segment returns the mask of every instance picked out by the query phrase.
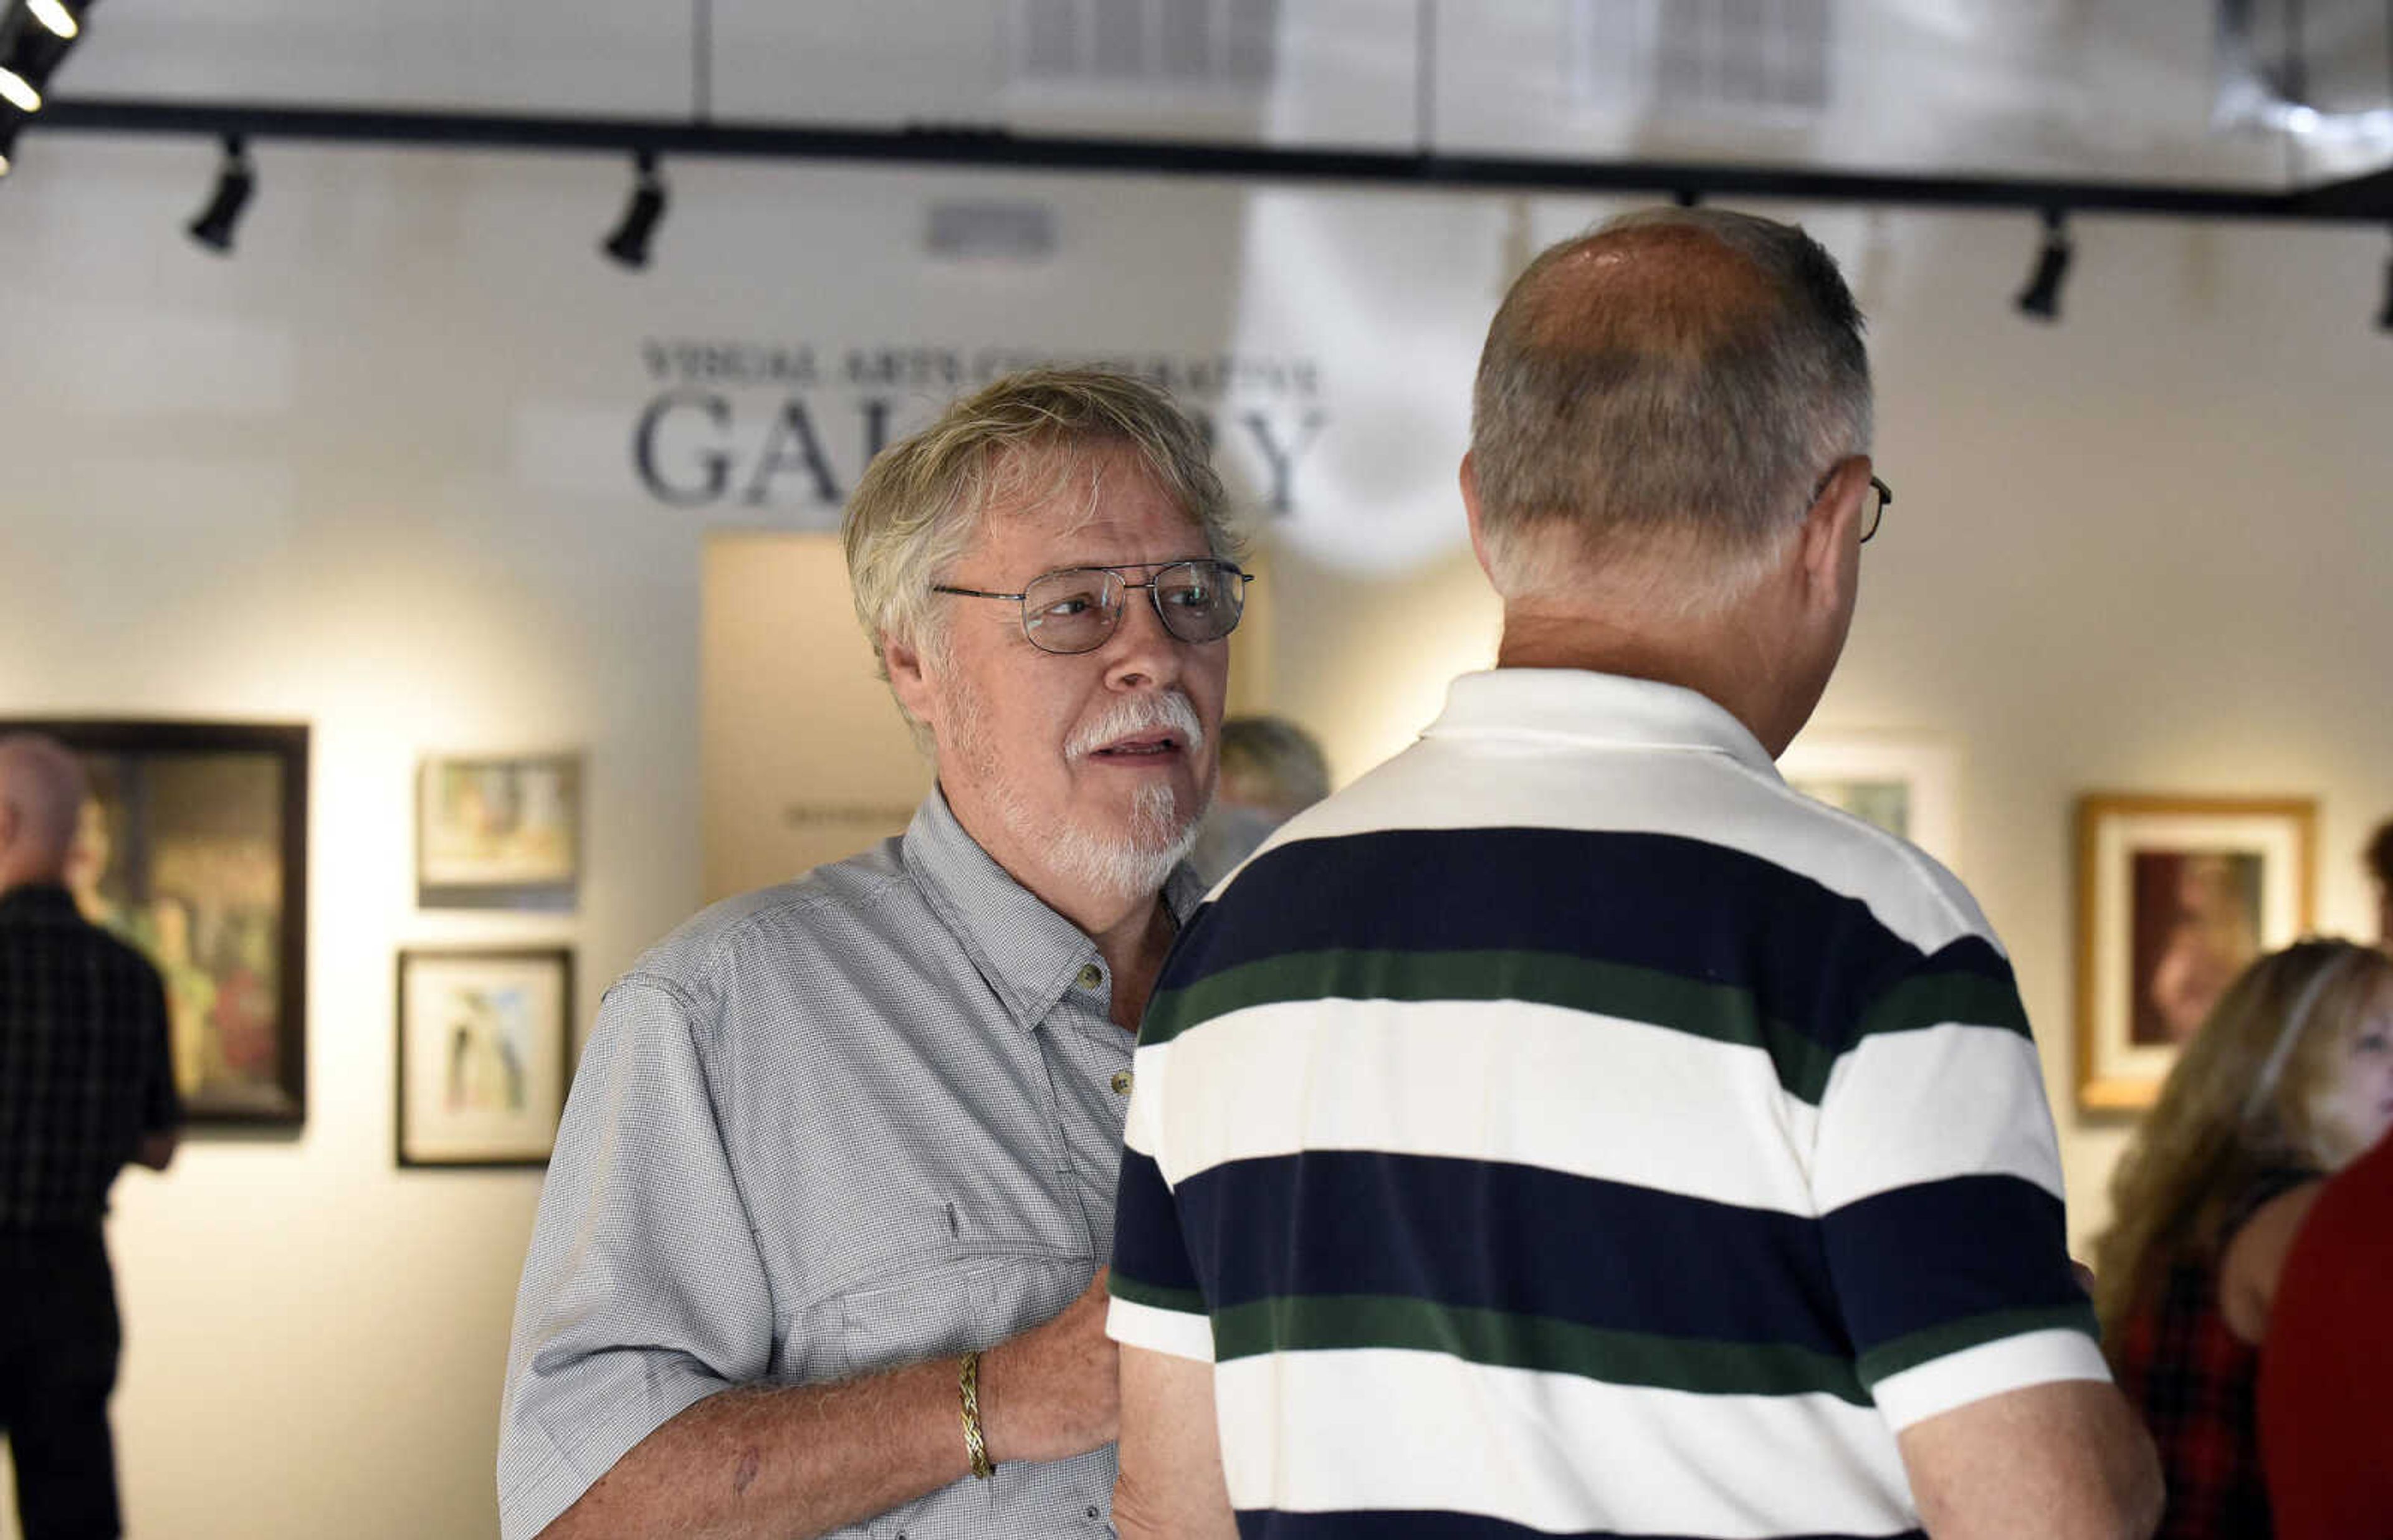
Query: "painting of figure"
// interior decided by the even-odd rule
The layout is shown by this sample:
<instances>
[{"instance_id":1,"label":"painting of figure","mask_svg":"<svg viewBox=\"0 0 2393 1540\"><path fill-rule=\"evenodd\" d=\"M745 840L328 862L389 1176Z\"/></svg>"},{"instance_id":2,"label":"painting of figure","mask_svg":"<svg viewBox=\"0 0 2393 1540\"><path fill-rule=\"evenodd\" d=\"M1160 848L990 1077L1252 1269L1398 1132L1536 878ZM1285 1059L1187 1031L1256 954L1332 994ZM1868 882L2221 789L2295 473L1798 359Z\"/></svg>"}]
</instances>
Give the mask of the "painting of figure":
<instances>
[{"instance_id":1,"label":"painting of figure","mask_svg":"<svg viewBox=\"0 0 2393 1540\"><path fill-rule=\"evenodd\" d=\"M83 758L90 788L68 865L67 886L85 915L140 948L158 968L167 993L172 1063L188 1119L198 1124L292 1124L305 1118L304 1018L307 727L249 724L64 721L4 724L49 733Z\"/></svg>"},{"instance_id":2,"label":"painting of figure","mask_svg":"<svg viewBox=\"0 0 2393 1540\"><path fill-rule=\"evenodd\" d=\"M563 947L502 950L405 950L399 954L398 993L398 1162L403 1167L530 1165L544 1162L553 1144L569 1077L572 958Z\"/></svg>"}]
</instances>

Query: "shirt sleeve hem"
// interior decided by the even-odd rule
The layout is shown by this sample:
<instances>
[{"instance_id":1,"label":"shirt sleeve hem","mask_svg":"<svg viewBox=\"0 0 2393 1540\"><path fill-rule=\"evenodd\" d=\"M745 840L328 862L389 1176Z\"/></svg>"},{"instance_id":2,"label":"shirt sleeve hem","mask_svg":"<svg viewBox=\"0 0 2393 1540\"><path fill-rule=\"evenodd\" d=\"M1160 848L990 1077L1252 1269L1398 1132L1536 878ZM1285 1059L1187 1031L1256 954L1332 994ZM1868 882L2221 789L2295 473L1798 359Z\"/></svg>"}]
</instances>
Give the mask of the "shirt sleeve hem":
<instances>
[{"instance_id":1,"label":"shirt sleeve hem","mask_svg":"<svg viewBox=\"0 0 2393 1540\"><path fill-rule=\"evenodd\" d=\"M726 1388L711 1381L696 1381L659 1390L645 1404L643 1417L617 1418L596 1424L570 1445L560 1444L543 1422L539 1435L549 1444L550 1454L532 1473L517 1481L501 1495L502 1540L531 1540L582 1496L593 1484L648 1435L693 1405Z\"/></svg>"},{"instance_id":2,"label":"shirt sleeve hem","mask_svg":"<svg viewBox=\"0 0 2393 1540\"><path fill-rule=\"evenodd\" d=\"M1928 1361L1879 1380L1873 1389L1874 1399L1887 1422L1895 1432L1937 1415L1998 1394L2043 1384L2081 1380L2110 1383L2112 1376L2097 1344L2081 1331L2054 1327L1984 1343Z\"/></svg>"},{"instance_id":3,"label":"shirt sleeve hem","mask_svg":"<svg viewBox=\"0 0 2393 1540\"><path fill-rule=\"evenodd\" d=\"M1206 1315L1157 1308L1117 1296L1109 1303L1106 1325L1108 1336L1123 1345L1161 1352L1174 1357L1209 1364L1214 1359L1211 1322Z\"/></svg>"}]
</instances>

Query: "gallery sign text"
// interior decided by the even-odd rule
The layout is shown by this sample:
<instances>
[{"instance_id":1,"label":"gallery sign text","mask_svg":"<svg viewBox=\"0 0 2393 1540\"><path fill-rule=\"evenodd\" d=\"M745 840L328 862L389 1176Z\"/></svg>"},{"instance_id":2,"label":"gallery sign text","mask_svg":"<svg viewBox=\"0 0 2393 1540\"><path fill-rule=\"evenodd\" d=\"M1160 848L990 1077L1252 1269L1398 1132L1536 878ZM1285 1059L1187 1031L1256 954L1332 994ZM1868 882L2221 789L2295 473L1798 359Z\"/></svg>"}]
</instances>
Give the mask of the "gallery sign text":
<instances>
[{"instance_id":1,"label":"gallery sign text","mask_svg":"<svg viewBox=\"0 0 2393 1540\"><path fill-rule=\"evenodd\" d=\"M819 347L815 346L659 339L642 345L642 361L651 391L632 430L631 464L648 496L674 507L842 506L866 463L896 437L919 426L953 397L1017 369L1088 361L1132 374L1170 390L1222 457L1239 463L1253 498L1275 516L1292 512L1301 495L1301 464L1328 424L1314 361L1236 355L1191 356L1147 354L1091 359L994 347L967 350L935 346Z\"/></svg>"}]
</instances>

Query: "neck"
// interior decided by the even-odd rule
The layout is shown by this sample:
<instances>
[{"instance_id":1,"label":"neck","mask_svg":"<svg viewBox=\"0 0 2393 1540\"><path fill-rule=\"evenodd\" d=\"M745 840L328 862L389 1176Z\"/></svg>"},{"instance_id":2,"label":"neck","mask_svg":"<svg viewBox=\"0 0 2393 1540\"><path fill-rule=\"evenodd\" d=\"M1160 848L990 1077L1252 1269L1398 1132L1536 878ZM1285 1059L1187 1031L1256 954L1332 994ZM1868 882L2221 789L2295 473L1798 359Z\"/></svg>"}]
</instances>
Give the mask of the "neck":
<instances>
[{"instance_id":1,"label":"neck","mask_svg":"<svg viewBox=\"0 0 2393 1540\"><path fill-rule=\"evenodd\" d=\"M1092 938L1112 978L1110 1017L1118 1025L1135 1032L1177 929L1159 894L1149 894L1129 899L1055 894L1015 874L1028 890Z\"/></svg>"},{"instance_id":2,"label":"neck","mask_svg":"<svg viewBox=\"0 0 2393 1540\"><path fill-rule=\"evenodd\" d=\"M1113 980L1109 1017L1116 1024L1135 1033L1177 931L1165 903L1157 894L1108 931L1091 933Z\"/></svg>"},{"instance_id":3,"label":"neck","mask_svg":"<svg viewBox=\"0 0 2393 1540\"><path fill-rule=\"evenodd\" d=\"M1029 893L1092 940L1113 980L1111 1020L1134 1031L1177 930L1160 894L1152 890L1131 894L1096 887L1055 870L1039 860L1038 853L1011 839L1002 817L971 801L944 791L951 813L972 839Z\"/></svg>"},{"instance_id":4,"label":"neck","mask_svg":"<svg viewBox=\"0 0 2393 1540\"><path fill-rule=\"evenodd\" d=\"M1792 739L1813 702L1803 700L1799 711L1791 711L1789 660L1772 642L1771 630L1738 605L1693 618L1523 598L1507 603L1497 667L1576 669L1675 685L1702 694L1736 718L1774 758Z\"/></svg>"},{"instance_id":5,"label":"neck","mask_svg":"<svg viewBox=\"0 0 2393 1540\"><path fill-rule=\"evenodd\" d=\"M48 868L20 864L13 865L0 860L0 896L22 888L63 885L63 871Z\"/></svg>"}]
</instances>

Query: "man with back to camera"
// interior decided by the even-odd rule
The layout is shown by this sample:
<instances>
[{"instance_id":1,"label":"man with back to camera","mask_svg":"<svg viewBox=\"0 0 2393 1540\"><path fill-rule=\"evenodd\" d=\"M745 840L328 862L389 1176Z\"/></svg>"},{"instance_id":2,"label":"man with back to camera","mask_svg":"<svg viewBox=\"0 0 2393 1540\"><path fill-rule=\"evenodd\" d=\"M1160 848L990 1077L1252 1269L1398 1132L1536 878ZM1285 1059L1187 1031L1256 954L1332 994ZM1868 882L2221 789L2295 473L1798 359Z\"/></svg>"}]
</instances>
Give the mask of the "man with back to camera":
<instances>
[{"instance_id":1,"label":"man with back to camera","mask_svg":"<svg viewBox=\"0 0 2393 1540\"><path fill-rule=\"evenodd\" d=\"M177 1149L181 1113L172 1077L164 989L156 970L132 947L83 919L64 881L86 787L79 762L53 738L22 734L0 737L0 1415L16 1470L18 1510L25 1540L106 1540L122 1533L108 1403L116 1378L122 1335L103 1229L109 1189L127 1161L163 1172Z\"/></svg>"},{"instance_id":2,"label":"man with back to camera","mask_svg":"<svg viewBox=\"0 0 2393 1540\"><path fill-rule=\"evenodd\" d=\"M1870 393L1857 311L1830 258L1798 229L1729 212L1661 210L1625 217L1541 255L1507 296L1484 350L1461 488L1475 550L1505 605L1497 668L1459 679L1423 741L1284 828L1187 927L1143 1027L1120 1194L1109 1329L1123 1347L1118 1528L1124 1536L1351 1537L1571 1533L1691 1536L2146 1536L2159 1515L2152 1451L2109 1377L2066 1253L2057 1141L2008 961L1961 884L1912 847L1789 790L1772 764L1817 704L1848 635L1862 552L1887 497L1869 459Z\"/></svg>"},{"instance_id":3,"label":"man with back to camera","mask_svg":"<svg viewBox=\"0 0 2393 1540\"><path fill-rule=\"evenodd\" d=\"M608 992L569 1102L517 1304L498 1462L504 1535L1105 1535L1114 1471L1116 1352L1103 1333L1103 1286L1133 1031L1168 946L1200 892L1182 862L1215 778L1214 743L1243 592L1223 493L1195 427L1157 390L1098 372L1039 372L1000 381L874 459L847 510L844 539L857 608L899 704L934 750L938 781L901 841L706 911L643 959Z\"/></svg>"}]
</instances>

